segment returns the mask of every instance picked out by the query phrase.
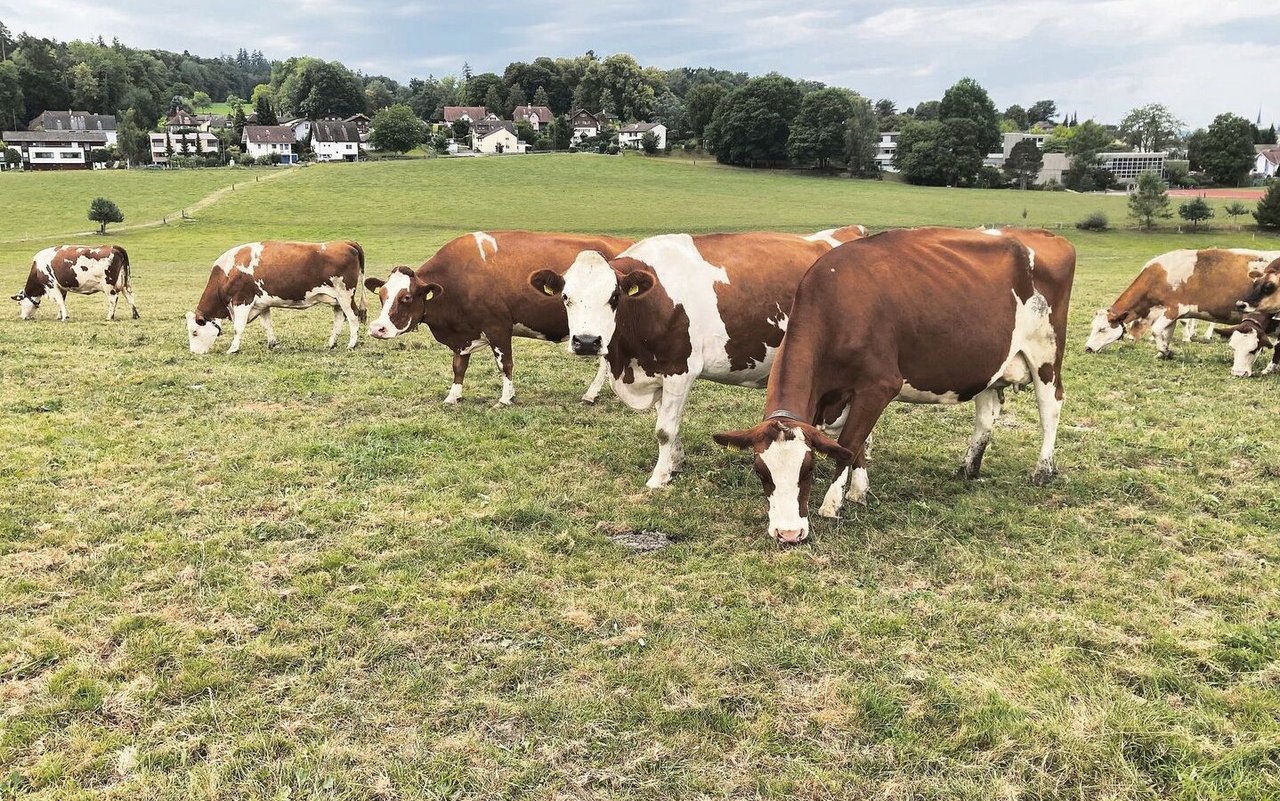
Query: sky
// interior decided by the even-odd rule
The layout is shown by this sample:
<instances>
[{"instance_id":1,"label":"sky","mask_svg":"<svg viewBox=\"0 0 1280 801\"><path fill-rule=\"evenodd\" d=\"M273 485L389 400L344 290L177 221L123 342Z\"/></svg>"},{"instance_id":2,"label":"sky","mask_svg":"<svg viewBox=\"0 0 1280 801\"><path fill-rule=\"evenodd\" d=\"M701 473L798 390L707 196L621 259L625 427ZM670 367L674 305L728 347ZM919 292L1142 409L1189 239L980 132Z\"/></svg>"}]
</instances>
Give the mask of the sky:
<instances>
[{"instance_id":1,"label":"sky","mask_svg":"<svg viewBox=\"0 0 1280 801\"><path fill-rule=\"evenodd\" d=\"M645 67L711 66L754 74L773 72L850 88L873 99L890 98L903 110L924 100L939 99L947 87L966 75L980 81L1000 109L1051 98L1062 112L1117 123L1129 109L1151 102L1164 103L1191 128L1206 126L1218 113L1231 112L1267 124L1280 121L1280 97L1271 78L1280 73L1280 4L1272 0L1027 0L994 3L959 0L818 3L804 0L686 0L665 10L662 2L613 3L608 0L525 0L511 4L477 0L421 3L398 0L288 0L280 4L230 0L198 4L87 0L0 1L0 19L13 31L65 40L116 37L132 47L169 49L207 56L257 49L273 60L302 54L340 61L351 68L398 79L460 73L465 61L476 72L501 72L509 62L551 56L629 52Z\"/></svg>"}]
</instances>

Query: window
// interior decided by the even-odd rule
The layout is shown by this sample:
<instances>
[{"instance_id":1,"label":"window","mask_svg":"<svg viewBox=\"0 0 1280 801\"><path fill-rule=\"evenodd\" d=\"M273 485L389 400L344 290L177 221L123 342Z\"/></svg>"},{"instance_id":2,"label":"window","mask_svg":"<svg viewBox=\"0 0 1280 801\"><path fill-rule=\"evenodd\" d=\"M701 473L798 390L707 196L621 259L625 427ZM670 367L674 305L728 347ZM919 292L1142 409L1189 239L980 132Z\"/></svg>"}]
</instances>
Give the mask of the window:
<instances>
[{"instance_id":1,"label":"window","mask_svg":"<svg viewBox=\"0 0 1280 801\"><path fill-rule=\"evenodd\" d=\"M60 158L67 160L82 160L82 153L73 151L71 152L65 152L65 151L60 154Z\"/></svg>"},{"instance_id":2,"label":"window","mask_svg":"<svg viewBox=\"0 0 1280 801\"><path fill-rule=\"evenodd\" d=\"M48 151L32 151L31 156L38 159L51 159L56 158L56 153Z\"/></svg>"}]
</instances>

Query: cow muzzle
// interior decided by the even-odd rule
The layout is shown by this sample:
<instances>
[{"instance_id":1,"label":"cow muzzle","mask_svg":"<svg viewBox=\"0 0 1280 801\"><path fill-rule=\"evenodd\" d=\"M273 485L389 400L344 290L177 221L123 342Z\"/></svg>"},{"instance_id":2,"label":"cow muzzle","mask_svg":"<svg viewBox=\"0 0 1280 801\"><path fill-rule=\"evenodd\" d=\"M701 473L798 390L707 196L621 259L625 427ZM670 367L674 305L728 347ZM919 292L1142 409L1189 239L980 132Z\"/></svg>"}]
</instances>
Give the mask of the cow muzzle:
<instances>
[{"instance_id":1,"label":"cow muzzle","mask_svg":"<svg viewBox=\"0 0 1280 801\"><path fill-rule=\"evenodd\" d=\"M1236 309L1243 312L1250 313L1256 311L1256 308L1246 301L1244 299L1236 302Z\"/></svg>"},{"instance_id":2,"label":"cow muzzle","mask_svg":"<svg viewBox=\"0 0 1280 801\"><path fill-rule=\"evenodd\" d=\"M603 342L601 336L587 335L575 335L571 337L571 349L574 355L585 356L597 356L602 355Z\"/></svg>"},{"instance_id":3,"label":"cow muzzle","mask_svg":"<svg viewBox=\"0 0 1280 801\"><path fill-rule=\"evenodd\" d=\"M368 334L372 337L379 339L389 339L395 337L397 333L394 327L385 322L379 321L374 321L368 325Z\"/></svg>"},{"instance_id":4,"label":"cow muzzle","mask_svg":"<svg viewBox=\"0 0 1280 801\"><path fill-rule=\"evenodd\" d=\"M808 538L808 532L805 528L795 529L787 529L771 528L771 533L780 546L792 546L800 544Z\"/></svg>"}]
</instances>

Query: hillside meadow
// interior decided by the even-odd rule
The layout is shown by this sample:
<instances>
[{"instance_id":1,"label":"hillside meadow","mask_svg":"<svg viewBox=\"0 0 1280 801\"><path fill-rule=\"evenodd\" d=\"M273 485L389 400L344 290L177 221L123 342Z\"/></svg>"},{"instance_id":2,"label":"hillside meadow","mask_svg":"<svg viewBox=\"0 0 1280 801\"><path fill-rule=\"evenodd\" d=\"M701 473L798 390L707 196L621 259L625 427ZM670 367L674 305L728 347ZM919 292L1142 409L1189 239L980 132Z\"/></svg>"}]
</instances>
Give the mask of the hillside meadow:
<instances>
[{"instance_id":1,"label":"hillside meadow","mask_svg":"<svg viewBox=\"0 0 1280 801\"><path fill-rule=\"evenodd\" d=\"M1158 363L1150 343L1124 344L1097 356L1081 353L1088 322L1151 256L1176 247L1280 245L1250 231L1080 233L1071 224L1096 209L1123 223L1125 198L948 189L720 168L709 162L577 155L325 165L287 170L0 175L0 282L8 295L20 288L35 249L75 238L93 196L114 198L132 223L170 222L107 235L130 251L142 319L105 322L103 296L69 298L70 322L58 323L47 305L28 323L10 306L0 326L0 799L545 799L762 798L991 799L1268 799L1280 794L1280 554L1277 538L1276 377L1232 380L1224 344L1175 341L1175 360ZM972 424L972 408L891 407L877 429L870 503L836 522L815 519L812 543L783 551L766 538L759 484L743 457L715 447L709 434L759 419L763 393L702 383L692 392L683 430L688 462L667 490L643 488L656 451L652 415L628 411L607 392L590 408L576 401L595 370L554 344L516 341L516 406L491 410L500 386L488 358L473 358L463 405L446 408L450 355L425 332L328 352L328 312L276 313L277 351L253 325L238 356L188 354L182 315L195 304L213 259L230 245L262 238L357 238L366 248L370 274L422 261L453 236L487 227L644 234L766 228L808 232L851 222L872 226L1016 224L1059 226L1079 249L1056 483L1037 489L1026 481L1040 446L1033 397L1012 393L977 483L952 478ZM609 535L640 529L667 532L670 548L636 554ZM170 216L218 192L186 221Z\"/></svg>"}]
</instances>

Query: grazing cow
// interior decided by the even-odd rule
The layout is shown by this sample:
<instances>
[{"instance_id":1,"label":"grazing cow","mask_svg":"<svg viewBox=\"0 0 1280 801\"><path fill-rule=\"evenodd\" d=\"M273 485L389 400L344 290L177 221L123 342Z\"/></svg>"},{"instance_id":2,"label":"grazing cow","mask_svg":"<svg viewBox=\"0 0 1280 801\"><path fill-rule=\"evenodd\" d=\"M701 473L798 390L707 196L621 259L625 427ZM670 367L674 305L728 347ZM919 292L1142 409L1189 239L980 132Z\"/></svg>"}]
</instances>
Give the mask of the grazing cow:
<instances>
[{"instance_id":1,"label":"grazing cow","mask_svg":"<svg viewBox=\"0 0 1280 801\"><path fill-rule=\"evenodd\" d=\"M66 245L44 249L35 254L25 287L11 298L19 303L20 319L31 319L45 294L51 295L59 308L59 320L68 320L65 297L68 292L88 295L104 291L107 295L107 319L113 321L120 293L124 295L131 308L134 320L140 316L132 292L129 256L123 247L109 245L96 247Z\"/></svg>"},{"instance_id":2,"label":"grazing cow","mask_svg":"<svg viewBox=\"0 0 1280 801\"><path fill-rule=\"evenodd\" d=\"M751 429L714 435L717 442L733 449L752 449L769 506L769 531L780 543L798 543L808 536L807 506L815 451L834 458L836 476L819 511L827 517L839 515L845 483L853 476L848 498L862 503L868 486L864 443L890 401L949 404L975 402L976 425L958 475L975 479L1002 405L1003 387L1033 385L1040 415L1043 447L1031 481L1040 485L1055 475L1054 448L1063 395L1060 371L1075 262L1075 249L1064 239L1040 230L971 231L924 228L886 232L836 249L815 263L797 289L786 336L772 369L763 420ZM812 424L847 406L849 415L837 443Z\"/></svg>"},{"instance_id":3,"label":"grazing cow","mask_svg":"<svg viewBox=\"0 0 1280 801\"><path fill-rule=\"evenodd\" d=\"M1274 253L1264 267L1257 272L1246 291L1242 293L1236 304L1237 309L1248 312L1264 312L1272 314L1280 314L1280 253Z\"/></svg>"},{"instance_id":4,"label":"grazing cow","mask_svg":"<svg viewBox=\"0 0 1280 801\"><path fill-rule=\"evenodd\" d=\"M419 268L397 267L385 281L371 277L364 281L367 288L378 295L382 313L368 325L371 337L388 340L426 323L434 338L453 352L453 383L444 402L456 405L462 397L463 381L472 352L487 347L491 349L502 378L502 391L497 405L510 405L514 398L512 338L516 336L560 342L569 334L564 307L557 299L530 294L526 283L530 272L542 268L564 271L581 251L593 251L610 258L628 247L632 241L606 236L518 231L475 232L451 240ZM593 402L603 382L604 365L582 400Z\"/></svg>"},{"instance_id":5,"label":"grazing cow","mask_svg":"<svg viewBox=\"0 0 1280 801\"><path fill-rule=\"evenodd\" d=\"M256 317L266 331L268 349L278 344L270 318L272 308L305 309L322 302L334 307L334 323L328 346L335 347L344 319L349 327L348 350L356 347L358 326L365 319L365 304L361 282L364 271L365 256L362 247L354 241L334 241L322 243L265 241L244 244L227 250L216 261L195 311L186 315L190 349L193 353L206 354L222 331L222 321L230 319L235 333L227 354L238 352L245 327Z\"/></svg>"},{"instance_id":6,"label":"grazing cow","mask_svg":"<svg viewBox=\"0 0 1280 801\"><path fill-rule=\"evenodd\" d=\"M785 333L796 284L817 258L838 245L866 235L859 225L802 236L780 233L749 233L697 235L671 234L643 239L610 261L595 252L581 252L565 273L542 269L528 278L537 292L562 297L571 333L569 350L576 355L607 358L615 394L629 406L640 411L657 405L658 460L646 485L651 488L666 486L684 458L678 432L684 406L695 379L704 378L726 384L759 388L765 386L774 354Z\"/></svg>"},{"instance_id":7,"label":"grazing cow","mask_svg":"<svg viewBox=\"0 0 1280 801\"><path fill-rule=\"evenodd\" d=\"M1233 376L1244 378L1252 376L1252 370L1257 354L1265 348L1274 346L1272 362L1262 371L1263 376L1275 372L1280 361L1280 342L1273 342L1272 337L1280 326L1280 319L1267 312L1253 312L1246 315L1240 324L1217 330L1217 334L1228 339L1234 356L1231 372Z\"/></svg>"},{"instance_id":8,"label":"grazing cow","mask_svg":"<svg viewBox=\"0 0 1280 801\"><path fill-rule=\"evenodd\" d=\"M1253 278L1267 263L1280 256L1280 252L1269 252L1239 249L1173 250L1149 261L1130 285L1109 308L1099 310L1094 317L1085 347L1086 352L1097 352L1121 338L1127 325L1134 339L1140 339L1149 328L1156 343L1159 359L1171 358L1170 342L1176 321L1183 318L1193 318L1227 324L1237 323L1242 319L1235 302L1249 290Z\"/></svg>"}]
</instances>

